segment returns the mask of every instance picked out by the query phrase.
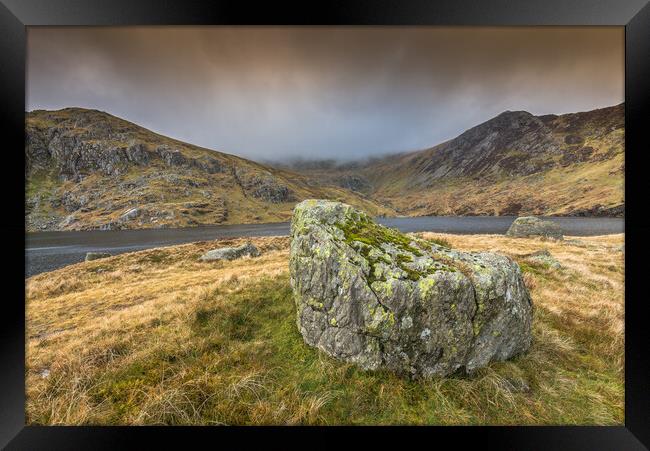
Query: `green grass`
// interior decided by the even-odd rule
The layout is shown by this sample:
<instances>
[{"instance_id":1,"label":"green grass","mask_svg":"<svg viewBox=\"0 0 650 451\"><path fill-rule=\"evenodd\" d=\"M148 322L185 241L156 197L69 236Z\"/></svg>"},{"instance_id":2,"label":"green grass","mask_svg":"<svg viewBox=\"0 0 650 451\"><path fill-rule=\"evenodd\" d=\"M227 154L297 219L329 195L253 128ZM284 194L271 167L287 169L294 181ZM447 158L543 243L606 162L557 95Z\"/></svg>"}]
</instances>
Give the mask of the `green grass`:
<instances>
[{"instance_id":1,"label":"green grass","mask_svg":"<svg viewBox=\"0 0 650 451\"><path fill-rule=\"evenodd\" d=\"M535 311L534 343L530 352L512 361L494 364L472 376L413 382L385 372L365 372L350 364L335 361L304 343L295 323L295 308L287 275L245 283L233 282L231 290L219 289L205 291L196 309L184 317L184 324L167 323L162 319L131 341L114 346L93 359L94 370L83 374L73 367L60 369L57 377L51 378L47 392L53 397L65 379L66 394L74 374L84 391L92 412L83 423L120 424L126 423L181 424L550 424L621 424L623 408L618 401L622 395L620 376L606 358L589 351L589 338L571 324L540 308ZM46 409L28 420L35 423L51 423ZM572 348L565 348L560 336L574 342Z\"/></svg>"}]
</instances>

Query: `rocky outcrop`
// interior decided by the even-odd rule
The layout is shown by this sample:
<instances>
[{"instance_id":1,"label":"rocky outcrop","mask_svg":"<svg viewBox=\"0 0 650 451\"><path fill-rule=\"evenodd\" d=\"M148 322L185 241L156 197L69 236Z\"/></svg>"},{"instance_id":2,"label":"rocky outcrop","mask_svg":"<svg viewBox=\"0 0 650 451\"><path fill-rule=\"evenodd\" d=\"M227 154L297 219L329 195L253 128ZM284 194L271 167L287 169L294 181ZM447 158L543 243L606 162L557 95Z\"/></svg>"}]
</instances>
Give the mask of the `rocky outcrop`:
<instances>
[{"instance_id":1,"label":"rocky outcrop","mask_svg":"<svg viewBox=\"0 0 650 451\"><path fill-rule=\"evenodd\" d=\"M180 150L176 149L172 149L168 146L161 146L156 149L156 153L162 158L166 165L171 167L178 166L187 166L187 160Z\"/></svg>"},{"instance_id":2,"label":"rocky outcrop","mask_svg":"<svg viewBox=\"0 0 650 451\"><path fill-rule=\"evenodd\" d=\"M228 169L222 162L215 158L203 157L204 158L192 159L192 165L197 168L210 174L214 174L224 172Z\"/></svg>"},{"instance_id":3,"label":"rocky outcrop","mask_svg":"<svg viewBox=\"0 0 650 451\"><path fill-rule=\"evenodd\" d=\"M226 171L226 165L217 158L204 156L196 158L186 156L183 151L168 144L148 145L137 140L140 131L137 126L97 111L70 108L65 116L58 112L45 112L31 113L38 116L40 120L54 122L50 127L39 126L28 121L26 129L26 170L27 174L40 170L50 171L55 170L61 179L77 181L92 173L98 173L108 176L118 176L125 173L132 165L145 166L158 162L170 168L197 168L210 174L214 174Z\"/></svg>"},{"instance_id":4,"label":"rocky outcrop","mask_svg":"<svg viewBox=\"0 0 650 451\"><path fill-rule=\"evenodd\" d=\"M280 183L268 172L263 174L253 173L243 168L234 168L233 174L238 183L246 193L256 198L259 198L267 202L276 203L295 201L295 197L290 189L285 185Z\"/></svg>"},{"instance_id":5,"label":"rocky outcrop","mask_svg":"<svg viewBox=\"0 0 650 451\"><path fill-rule=\"evenodd\" d=\"M562 115L535 116L525 111L507 111L465 132L457 137L430 150L421 152L421 157L410 157L412 161L437 178L449 178L461 176L479 176L488 177L498 175L527 175L542 172L558 165L557 156L561 156L558 164L565 166L595 160L610 159L623 152L623 143L616 138L610 138L617 144L606 153L597 152L592 146L583 146L586 137L592 139L600 139L611 133L624 128L624 114L622 105L587 112Z\"/></svg>"},{"instance_id":6,"label":"rocky outcrop","mask_svg":"<svg viewBox=\"0 0 650 451\"><path fill-rule=\"evenodd\" d=\"M111 257L111 254L106 252L87 252L86 256L85 257L85 261L90 261Z\"/></svg>"},{"instance_id":7,"label":"rocky outcrop","mask_svg":"<svg viewBox=\"0 0 650 451\"><path fill-rule=\"evenodd\" d=\"M336 184L344 188L359 192L367 192L371 189L371 185L365 177L358 175L354 175L350 174L341 176L335 179Z\"/></svg>"},{"instance_id":8,"label":"rocky outcrop","mask_svg":"<svg viewBox=\"0 0 650 451\"><path fill-rule=\"evenodd\" d=\"M584 209L578 209L573 211L569 214L570 216L589 217L625 217L625 205L623 204L612 207L607 207L597 204L592 207Z\"/></svg>"},{"instance_id":9,"label":"rocky outcrop","mask_svg":"<svg viewBox=\"0 0 650 451\"><path fill-rule=\"evenodd\" d=\"M376 212L392 211L367 198L327 185L311 185L305 178L285 170L280 170L231 155L184 143L155 133L104 112L77 108L68 108L56 111L35 110L26 114L25 135L25 225L27 230L112 230L144 228L184 227L232 222L241 223L274 222L289 220L294 203L306 197L334 197L348 200Z\"/></svg>"},{"instance_id":10,"label":"rocky outcrop","mask_svg":"<svg viewBox=\"0 0 650 451\"><path fill-rule=\"evenodd\" d=\"M543 220L533 216L518 217L512 224L505 235L515 237L524 237L539 236L561 240L563 239L563 234L559 225L551 221Z\"/></svg>"},{"instance_id":11,"label":"rocky outcrop","mask_svg":"<svg viewBox=\"0 0 650 451\"><path fill-rule=\"evenodd\" d=\"M199 258L200 261L232 260L244 257L245 256L256 257L260 255L259 251L252 243L247 243L237 247L225 247L212 250L209 251Z\"/></svg>"},{"instance_id":12,"label":"rocky outcrop","mask_svg":"<svg viewBox=\"0 0 650 451\"><path fill-rule=\"evenodd\" d=\"M506 256L490 253L468 253L457 251L378 225L369 217L345 204L327 201L307 200L295 206L291 229L290 270L297 311L297 325L306 343L338 359L353 362L366 369L386 368L397 373L414 377L446 376L458 371L472 372L495 360L504 360L527 350L531 342L532 304L518 265Z\"/></svg>"},{"instance_id":13,"label":"rocky outcrop","mask_svg":"<svg viewBox=\"0 0 650 451\"><path fill-rule=\"evenodd\" d=\"M126 149L127 158L132 162L138 165L147 165L150 160L150 153L144 144L140 143L138 144L134 144L130 146Z\"/></svg>"},{"instance_id":14,"label":"rocky outcrop","mask_svg":"<svg viewBox=\"0 0 650 451\"><path fill-rule=\"evenodd\" d=\"M554 216L582 215L587 216L623 216L624 204L623 180L624 170L624 104L580 113L537 116L524 111L506 111L491 119L467 130L458 136L428 149L391 155L343 164L325 160L318 164L292 164L291 168L309 176L314 182L331 183L360 192L373 199L387 202L401 214L408 216L508 215L517 216L533 215Z\"/></svg>"},{"instance_id":15,"label":"rocky outcrop","mask_svg":"<svg viewBox=\"0 0 650 451\"><path fill-rule=\"evenodd\" d=\"M131 208L124 213L120 216L120 220L125 221L132 220L136 218L140 215L141 211L139 208Z\"/></svg>"}]
</instances>

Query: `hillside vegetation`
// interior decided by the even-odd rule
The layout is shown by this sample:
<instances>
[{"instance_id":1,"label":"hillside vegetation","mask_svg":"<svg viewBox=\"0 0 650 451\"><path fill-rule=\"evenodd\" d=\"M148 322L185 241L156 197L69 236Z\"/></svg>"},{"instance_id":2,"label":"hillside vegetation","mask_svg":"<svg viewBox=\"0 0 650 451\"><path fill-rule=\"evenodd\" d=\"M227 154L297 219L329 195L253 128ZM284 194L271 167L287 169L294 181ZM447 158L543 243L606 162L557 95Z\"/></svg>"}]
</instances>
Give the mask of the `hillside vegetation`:
<instances>
[{"instance_id":1,"label":"hillside vegetation","mask_svg":"<svg viewBox=\"0 0 650 451\"><path fill-rule=\"evenodd\" d=\"M229 262L199 262L198 257L214 247L241 244L243 240L204 242L124 254L100 260L77 264L26 279L27 353L27 424L536 424L624 424L624 361L623 234L558 242L491 235L460 236L424 233L419 236L457 249L497 251L511 256L520 264L534 304L533 341L530 351L510 361L492 364L470 377L461 375L427 381L413 381L383 372L365 372L308 347L297 330L295 308L288 276L288 237L253 239L263 255ZM559 270L525 256L529 253L546 247L562 266Z\"/></svg>"},{"instance_id":2,"label":"hillside vegetation","mask_svg":"<svg viewBox=\"0 0 650 451\"><path fill-rule=\"evenodd\" d=\"M586 112L558 115L535 116L525 111L508 111L467 131L453 139L426 150L338 166L327 161L320 165L295 165L290 167L323 183L334 183L346 188L366 194L378 202L389 204L403 215L547 215L624 216L624 104Z\"/></svg>"},{"instance_id":3,"label":"hillside vegetation","mask_svg":"<svg viewBox=\"0 0 650 451\"><path fill-rule=\"evenodd\" d=\"M337 186L315 185L305 177L289 171L271 168L239 157L206 149L159 135L134 124L100 111L75 108L68 108L58 111L32 111L26 117L26 226L28 230L65 230L175 227L208 224L230 224L287 221L295 203L306 198L327 198L340 200L358 207L374 215L394 215L394 210L381 206L364 195Z\"/></svg>"},{"instance_id":4,"label":"hillside vegetation","mask_svg":"<svg viewBox=\"0 0 650 451\"><path fill-rule=\"evenodd\" d=\"M272 167L164 137L131 123L99 111L71 108L55 111L32 111L26 116L26 226L28 230L63 230L165 227L287 221L296 202L308 198L325 198L347 202L373 215L553 215L624 216L624 104L612 107L574 114L535 116L524 111L505 112L449 141L427 150L341 165L331 162Z\"/></svg>"}]
</instances>

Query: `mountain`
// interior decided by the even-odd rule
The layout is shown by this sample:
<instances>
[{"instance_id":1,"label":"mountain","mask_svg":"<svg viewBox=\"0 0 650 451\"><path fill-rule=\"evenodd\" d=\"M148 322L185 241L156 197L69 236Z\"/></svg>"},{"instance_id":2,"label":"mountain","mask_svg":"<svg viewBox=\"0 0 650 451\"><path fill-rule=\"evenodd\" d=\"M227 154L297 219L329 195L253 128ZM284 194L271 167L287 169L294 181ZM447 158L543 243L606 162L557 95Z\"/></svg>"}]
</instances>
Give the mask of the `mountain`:
<instances>
[{"instance_id":1,"label":"mountain","mask_svg":"<svg viewBox=\"0 0 650 451\"><path fill-rule=\"evenodd\" d=\"M171 139L106 113L77 107L54 111L34 111L26 114L26 230L75 230L165 227L287 221L296 202L309 198L323 198L347 202L373 215L550 215L623 216L624 210L624 104L611 107L571 114L535 116L525 111L506 111L448 141L426 150L340 164L330 160L303 162L282 166L259 163Z\"/></svg>"},{"instance_id":2,"label":"mountain","mask_svg":"<svg viewBox=\"0 0 650 451\"><path fill-rule=\"evenodd\" d=\"M226 224L287 221L290 217L293 207L298 201L308 198L336 199L355 205L373 215L391 215L395 210L381 206L363 194L322 183L314 184L306 177L287 170L274 168L228 154L199 147L166 137L104 112L78 108L68 108L56 111L34 111L26 114L25 174L26 178L26 230L76 230L195 226L203 224Z\"/></svg>"},{"instance_id":3,"label":"mountain","mask_svg":"<svg viewBox=\"0 0 650 451\"><path fill-rule=\"evenodd\" d=\"M325 184L335 184L367 195L379 202L391 205L402 215L553 215L622 216L624 212L624 104L615 106L584 112L559 115L536 116L524 111L507 111L465 132L453 139L426 150L391 156L363 164L341 165L323 164L295 169Z\"/></svg>"}]
</instances>

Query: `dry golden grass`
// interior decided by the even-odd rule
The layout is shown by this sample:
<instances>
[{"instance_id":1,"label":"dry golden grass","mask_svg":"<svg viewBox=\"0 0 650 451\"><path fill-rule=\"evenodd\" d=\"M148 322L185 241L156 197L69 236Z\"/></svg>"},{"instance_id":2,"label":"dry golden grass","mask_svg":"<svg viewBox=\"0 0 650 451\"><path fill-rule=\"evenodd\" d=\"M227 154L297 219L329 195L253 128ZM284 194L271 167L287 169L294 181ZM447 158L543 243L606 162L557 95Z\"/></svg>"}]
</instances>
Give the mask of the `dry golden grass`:
<instances>
[{"instance_id":1,"label":"dry golden grass","mask_svg":"<svg viewBox=\"0 0 650 451\"><path fill-rule=\"evenodd\" d=\"M565 168L559 167L540 173L492 181L463 178L448 180L435 181L425 189L407 187L411 179L409 171L401 176L395 171L377 171L385 176L385 187L372 194L373 198L393 206L403 213L410 216L427 215L540 215L556 215L563 216L579 210L589 209L597 205L612 207L624 204L624 184L623 169L624 157L622 153L614 158L599 162L591 162ZM516 204L520 206L514 212L510 209Z\"/></svg>"},{"instance_id":2,"label":"dry golden grass","mask_svg":"<svg viewBox=\"0 0 650 451\"><path fill-rule=\"evenodd\" d=\"M534 342L529 352L511 361L492 364L473 376L414 382L383 372L364 372L349 364L338 362L305 345L295 326L295 310L288 281L288 237L254 238L263 256L227 262L198 262L200 254L219 245L241 244L241 239L203 242L120 255L101 260L78 264L27 279L27 422L34 424L622 424L624 399L623 371L624 279L622 235L582 238L567 243L490 235L424 234L425 238L444 239L455 248L498 251L514 257L521 265L535 305ZM522 256L546 247L563 267L554 271Z\"/></svg>"}]
</instances>

